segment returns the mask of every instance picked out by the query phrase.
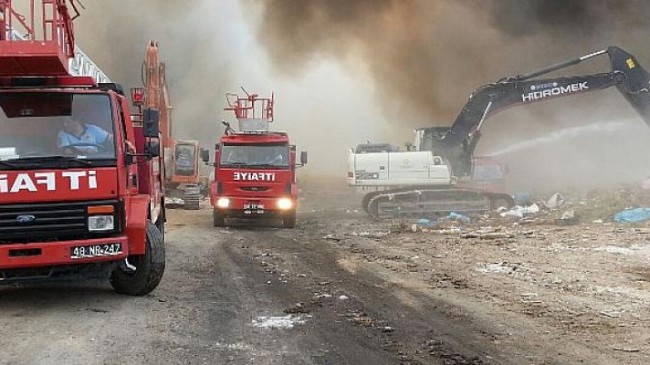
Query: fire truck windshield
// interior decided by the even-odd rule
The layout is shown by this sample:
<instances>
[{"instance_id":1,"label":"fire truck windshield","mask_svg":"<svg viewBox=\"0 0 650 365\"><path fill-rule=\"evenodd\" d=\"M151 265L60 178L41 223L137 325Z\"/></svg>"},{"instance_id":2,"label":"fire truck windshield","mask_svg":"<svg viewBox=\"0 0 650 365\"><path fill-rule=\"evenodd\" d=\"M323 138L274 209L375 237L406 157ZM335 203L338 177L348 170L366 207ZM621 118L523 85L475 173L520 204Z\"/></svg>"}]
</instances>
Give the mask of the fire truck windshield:
<instances>
[{"instance_id":1,"label":"fire truck windshield","mask_svg":"<svg viewBox=\"0 0 650 365\"><path fill-rule=\"evenodd\" d=\"M100 93L49 92L0 92L0 161L12 160L11 164L2 165L16 165L23 161L65 161L69 165L69 160L83 160L94 161L92 165L114 165L116 156L112 113L109 95Z\"/></svg>"},{"instance_id":2,"label":"fire truck windshield","mask_svg":"<svg viewBox=\"0 0 650 365\"><path fill-rule=\"evenodd\" d=\"M238 167L261 168L289 168L289 148L287 144L227 144L222 146L221 154L220 165L224 167Z\"/></svg>"}]
</instances>

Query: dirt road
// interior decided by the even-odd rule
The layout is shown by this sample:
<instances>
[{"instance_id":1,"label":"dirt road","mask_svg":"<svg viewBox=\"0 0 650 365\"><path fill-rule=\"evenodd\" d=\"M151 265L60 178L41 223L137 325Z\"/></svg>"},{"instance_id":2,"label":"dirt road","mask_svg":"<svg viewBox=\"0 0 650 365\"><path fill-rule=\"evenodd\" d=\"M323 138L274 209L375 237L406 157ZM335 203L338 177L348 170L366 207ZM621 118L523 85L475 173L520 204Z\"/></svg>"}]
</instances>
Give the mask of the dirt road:
<instances>
[{"instance_id":1,"label":"dirt road","mask_svg":"<svg viewBox=\"0 0 650 365\"><path fill-rule=\"evenodd\" d=\"M149 296L134 298L114 294L105 282L93 282L0 288L0 364L587 364L650 364L649 275L647 239L649 228L597 223L566 227L539 224L532 226L491 221L477 222L465 227L445 226L411 232L410 221L372 221L356 210L360 198L344 187L306 184L298 226L293 230L245 225L220 229L212 227L209 208L198 211L170 210L166 236L168 252L167 270L161 286Z\"/></svg>"}]
</instances>

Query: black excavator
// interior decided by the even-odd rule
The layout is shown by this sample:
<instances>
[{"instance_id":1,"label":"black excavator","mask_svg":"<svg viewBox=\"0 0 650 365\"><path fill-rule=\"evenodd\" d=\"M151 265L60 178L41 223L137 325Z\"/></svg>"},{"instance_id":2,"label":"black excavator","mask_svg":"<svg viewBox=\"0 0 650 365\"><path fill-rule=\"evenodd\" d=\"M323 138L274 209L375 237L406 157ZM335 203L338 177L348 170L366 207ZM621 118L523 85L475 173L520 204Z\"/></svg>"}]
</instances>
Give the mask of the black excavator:
<instances>
[{"instance_id":1,"label":"black excavator","mask_svg":"<svg viewBox=\"0 0 650 365\"><path fill-rule=\"evenodd\" d=\"M431 152L434 157L439 157L447 167L452 181L471 175L474 152L481 136L481 129L486 119L507 107L525 105L555 98L605 89L614 86L618 89L646 123L650 126L650 75L638 62L634 56L619 48L614 46L554 65L535 72L504 78L494 83L484 85L474 91L449 130L437 140L422 144L423 148ZM435 184L402 185L398 186L377 180L375 184L366 182L358 185L381 187L384 183L385 190L375 191L365 196L363 202L364 208L373 217L391 217L405 215L423 215L453 211L484 211L495 207L495 202L505 202L512 203L512 198L506 194L488 193L458 188L453 183L446 186ZM612 67L610 72L579 76L538 79L538 77L582 62L601 55L608 55ZM395 152L405 154L410 152Z\"/></svg>"}]
</instances>

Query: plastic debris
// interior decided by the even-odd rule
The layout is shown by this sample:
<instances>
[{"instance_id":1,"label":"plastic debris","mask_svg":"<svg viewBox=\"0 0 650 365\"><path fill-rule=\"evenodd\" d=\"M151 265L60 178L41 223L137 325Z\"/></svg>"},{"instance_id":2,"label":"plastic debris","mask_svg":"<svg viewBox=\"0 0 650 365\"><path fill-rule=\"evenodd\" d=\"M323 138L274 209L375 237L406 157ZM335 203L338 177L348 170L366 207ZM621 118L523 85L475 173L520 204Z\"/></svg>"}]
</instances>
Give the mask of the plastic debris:
<instances>
[{"instance_id":1,"label":"plastic debris","mask_svg":"<svg viewBox=\"0 0 650 365\"><path fill-rule=\"evenodd\" d=\"M435 221L432 221L428 219L424 218L420 219L419 219L417 223L419 226L430 227L435 225Z\"/></svg>"},{"instance_id":2,"label":"plastic debris","mask_svg":"<svg viewBox=\"0 0 650 365\"><path fill-rule=\"evenodd\" d=\"M539 213L540 209L537 204L533 204L525 207L517 205L512 209L508 211L499 214L503 217L512 218L516 218L521 219L527 216L535 215Z\"/></svg>"},{"instance_id":3,"label":"plastic debris","mask_svg":"<svg viewBox=\"0 0 650 365\"><path fill-rule=\"evenodd\" d=\"M618 213L613 217L616 222L638 222L650 219L650 208L633 208L635 209L630 209L622 211Z\"/></svg>"},{"instance_id":4,"label":"plastic debris","mask_svg":"<svg viewBox=\"0 0 650 365\"><path fill-rule=\"evenodd\" d=\"M555 220L556 225L570 225L577 224L578 220L575 214L575 210L567 210L569 211L565 211L562 215L561 218Z\"/></svg>"},{"instance_id":5,"label":"plastic debris","mask_svg":"<svg viewBox=\"0 0 650 365\"><path fill-rule=\"evenodd\" d=\"M449 219L466 224L470 224L471 221L469 217L465 216L465 215L454 212L451 212L448 217Z\"/></svg>"},{"instance_id":6,"label":"plastic debris","mask_svg":"<svg viewBox=\"0 0 650 365\"><path fill-rule=\"evenodd\" d=\"M551 209L556 209L563 205L565 202L565 198L559 193L554 193L549 199L546 203L546 206Z\"/></svg>"}]
</instances>

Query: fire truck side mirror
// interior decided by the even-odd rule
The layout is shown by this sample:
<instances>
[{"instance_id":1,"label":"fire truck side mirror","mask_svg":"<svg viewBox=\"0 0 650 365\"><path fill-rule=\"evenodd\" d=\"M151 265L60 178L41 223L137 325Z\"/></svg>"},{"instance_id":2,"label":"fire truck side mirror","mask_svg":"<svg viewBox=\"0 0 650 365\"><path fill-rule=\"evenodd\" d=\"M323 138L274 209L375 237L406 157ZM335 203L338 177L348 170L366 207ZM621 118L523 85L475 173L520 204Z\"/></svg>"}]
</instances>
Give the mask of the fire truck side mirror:
<instances>
[{"instance_id":1,"label":"fire truck side mirror","mask_svg":"<svg viewBox=\"0 0 650 365\"><path fill-rule=\"evenodd\" d=\"M160 130L159 129L159 115L157 110L149 109L145 109L143 112L143 132L145 137L154 138L158 138Z\"/></svg>"},{"instance_id":2,"label":"fire truck side mirror","mask_svg":"<svg viewBox=\"0 0 650 365\"><path fill-rule=\"evenodd\" d=\"M300 159L301 165L306 165L308 161L308 155L307 151L302 151L300 155Z\"/></svg>"},{"instance_id":3,"label":"fire truck side mirror","mask_svg":"<svg viewBox=\"0 0 650 365\"><path fill-rule=\"evenodd\" d=\"M209 164L210 157L209 155L209 151L210 150L201 148L200 155L201 153L201 158L205 164Z\"/></svg>"}]
</instances>

